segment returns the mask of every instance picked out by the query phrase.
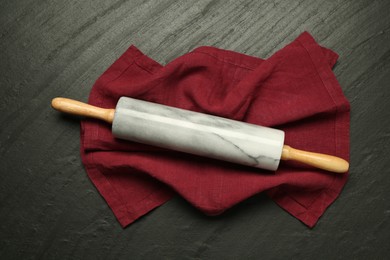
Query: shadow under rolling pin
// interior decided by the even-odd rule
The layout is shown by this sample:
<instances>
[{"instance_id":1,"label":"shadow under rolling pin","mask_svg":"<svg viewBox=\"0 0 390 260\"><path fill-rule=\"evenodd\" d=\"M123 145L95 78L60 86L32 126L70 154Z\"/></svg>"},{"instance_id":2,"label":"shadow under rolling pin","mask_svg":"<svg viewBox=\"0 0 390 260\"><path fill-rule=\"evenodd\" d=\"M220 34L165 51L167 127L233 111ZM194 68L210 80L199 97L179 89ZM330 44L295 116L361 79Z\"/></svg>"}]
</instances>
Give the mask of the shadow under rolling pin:
<instances>
[{"instance_id":1,"label":"shadow under rolling pin","mask_svg":"<svg viewBox=\"0 0 390 260\"><path fill-rule=\"evenodd\" d=\"M57 97L52 100L52 107L61 112L100 119L112 124L113 135L118 138L206 157L274 171L277 170L280 160L291 160L306 164L324 170L337 173L346 173L349 168L349 163L341 158L329 155L298 150L284 144L284 132L280 130L195 112L125 97L120 98L115 109L106 109L97 107L71 99Z\"/></svg>"}]
</instances>

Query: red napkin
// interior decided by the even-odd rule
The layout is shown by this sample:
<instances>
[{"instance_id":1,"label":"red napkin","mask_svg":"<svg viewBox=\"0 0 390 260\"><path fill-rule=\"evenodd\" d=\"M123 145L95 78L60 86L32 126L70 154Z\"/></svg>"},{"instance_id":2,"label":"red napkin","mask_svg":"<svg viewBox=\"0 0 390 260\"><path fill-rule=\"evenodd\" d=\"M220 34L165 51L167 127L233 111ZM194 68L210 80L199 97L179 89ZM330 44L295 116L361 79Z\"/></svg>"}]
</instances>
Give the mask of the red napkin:
<instances>
[{"instance_id":1,"label":"red napkin","mask_svg":"<svg viewBox=\"0 0 390 260\"><path fill-rule=\"evenodd\" d=\"M338 57L333 51L319 46L308 33L304 33L295 40L266 60L212 47L201 47L176 59L165 66L160 65L132 46L95 82L89 98L90 104L106 108L114 108L119 97L126 96L265 126L270 126L284 130L286 134L286 143L296 148L335 155L349 160L349 115L350 107L331 69ZM284 209L310 227L314 226L327 207L336 199L347 180L347 175L333 174L294 163L282 162L276 173L181 153L117 139L112 136L110 125L103 122L88 119L82 122L81 141L81 156L89 177L107 202L123 227L170 199L173 194L178 193L197 208L209 215L216 215L251 196L263 191Z\"/></svg>"}]
</instances>

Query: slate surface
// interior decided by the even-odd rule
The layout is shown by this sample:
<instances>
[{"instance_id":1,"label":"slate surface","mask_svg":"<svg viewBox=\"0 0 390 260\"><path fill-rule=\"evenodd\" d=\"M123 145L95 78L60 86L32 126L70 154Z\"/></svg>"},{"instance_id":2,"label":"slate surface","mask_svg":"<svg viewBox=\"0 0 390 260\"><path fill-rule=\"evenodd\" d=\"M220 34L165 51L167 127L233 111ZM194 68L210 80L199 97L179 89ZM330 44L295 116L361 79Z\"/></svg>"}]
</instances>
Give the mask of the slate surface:
<instances>
[{"instance_id":1,"label":"slate surface","mask_svg":"<svg viewBox=\"0 0 390 260\"><path fill-rule=\"evenodd\" d=\"M390 252L390 158L390 1L201 1L148 1L2 0L0 4L0 250L0 259L311 259L388 259ZM218 217L208 217L194 209L182 199L177 197L137 221L126 229L122 229L105 203L86 176L79 155L79 122L72 117L61 116L50 108L50 99L56 96L64 96L86 101L93 82L132 43L154 59L164 64L200 45L210 45L261 57L268 57L305 30L309 31L319 42L341 54L334 72L352 106L351 131L351 173L349 181L338 200L330 207L314 229L310 230L263 195L257 195Z\"/></svg>"}]
</instances>

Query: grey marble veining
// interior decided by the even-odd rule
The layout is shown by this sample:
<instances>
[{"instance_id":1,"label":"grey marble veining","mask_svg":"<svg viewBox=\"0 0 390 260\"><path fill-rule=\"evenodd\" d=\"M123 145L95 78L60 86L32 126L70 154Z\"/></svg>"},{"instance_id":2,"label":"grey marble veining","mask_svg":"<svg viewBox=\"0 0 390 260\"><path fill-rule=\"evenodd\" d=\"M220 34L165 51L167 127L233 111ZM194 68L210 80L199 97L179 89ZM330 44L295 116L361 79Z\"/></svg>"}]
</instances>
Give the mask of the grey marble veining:
<instances>
[{"instance_id":1,"label":"grey marble veining","mask_svg":"<svg viewBox=\"0 0 390 260\"><path fill-rule=\"evenodd\" d=\"M117 104L112 130L115 137L174 150L202 156L270 170L276 170L278 166L284 141L284 133L283 131L209 115L176 108L130 98L122 97Z\"/></svg>"}]
</instances>

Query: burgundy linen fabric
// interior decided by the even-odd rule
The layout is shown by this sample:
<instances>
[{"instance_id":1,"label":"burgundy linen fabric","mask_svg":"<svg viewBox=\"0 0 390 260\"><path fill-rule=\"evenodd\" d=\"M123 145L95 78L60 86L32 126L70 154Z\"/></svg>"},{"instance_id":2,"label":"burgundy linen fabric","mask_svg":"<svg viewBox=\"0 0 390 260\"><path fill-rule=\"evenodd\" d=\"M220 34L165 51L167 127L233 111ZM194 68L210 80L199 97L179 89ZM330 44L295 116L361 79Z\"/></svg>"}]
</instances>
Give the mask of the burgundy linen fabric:
<instances>
[{"instance_id":1,"label":"burgundy linen fabric","mask_svg":"<svg viewBox=\"0 0 390 260\"><path fill-rule=\"evenodd\" d=\"M285 143L299 149L330 154L349 160L349 115L350 107L331 69L338 58L336 53L318 45L309 33L305 32L292 42L266 60L212 47L200 47L163 66L143 54L132 45L96 82L90 94L89 103L106 108L114 108L119 98L125 96L233 119L284 130L286 135ZM110 125L100 121L87 119L81 123L81 151L82 159L89 177L107 202L123 227L170 199L175 194L179 194L197 208L209 215L216 215L249 197L263 191L284 209L307 225L313 227L325 210L338 196L347 180L348 175L332 174L296 163L282 162L277 172L272 172L172 151L117 139L112 136Z\"/></svg>"}]
</instances>

